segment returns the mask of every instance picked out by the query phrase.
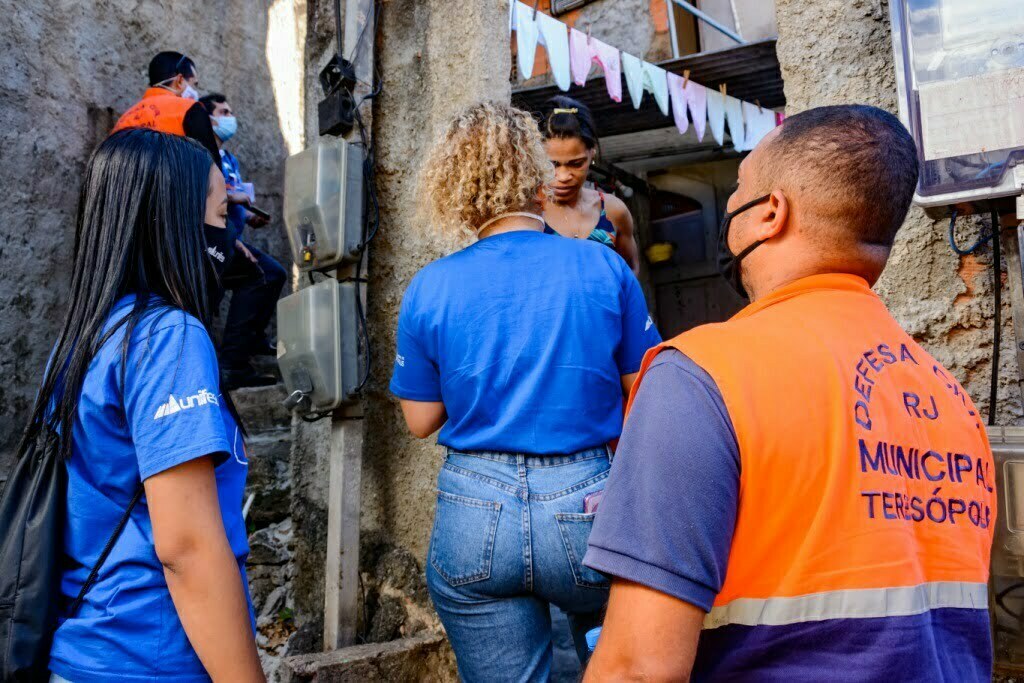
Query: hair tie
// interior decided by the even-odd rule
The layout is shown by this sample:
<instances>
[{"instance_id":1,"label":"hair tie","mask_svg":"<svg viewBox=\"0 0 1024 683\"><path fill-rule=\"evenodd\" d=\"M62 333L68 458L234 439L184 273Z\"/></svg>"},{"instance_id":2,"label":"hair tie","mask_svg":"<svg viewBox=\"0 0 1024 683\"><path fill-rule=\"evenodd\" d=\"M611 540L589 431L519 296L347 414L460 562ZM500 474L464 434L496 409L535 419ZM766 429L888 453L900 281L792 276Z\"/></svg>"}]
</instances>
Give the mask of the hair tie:
<instances>
[{"instance_id":1,"label":"hair tie","mask_svg":"<svg viewBox=\"0 0 1024 683\"><path fill-rule=\"evenodd\" d=\"M562 114L574 114L574 115L578 113L578 108L557 108L553 109L552 113L553 115Z\"/></svg>"}]
</instances>

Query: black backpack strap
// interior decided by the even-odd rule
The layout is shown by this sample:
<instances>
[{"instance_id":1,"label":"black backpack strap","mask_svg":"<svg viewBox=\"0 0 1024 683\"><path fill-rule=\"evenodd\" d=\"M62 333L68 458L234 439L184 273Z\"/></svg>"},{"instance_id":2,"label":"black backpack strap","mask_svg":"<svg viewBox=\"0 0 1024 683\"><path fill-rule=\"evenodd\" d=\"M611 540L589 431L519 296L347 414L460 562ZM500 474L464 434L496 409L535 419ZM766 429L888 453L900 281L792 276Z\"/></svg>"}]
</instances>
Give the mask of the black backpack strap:
<instances>
[{"instance_id":1,"label":"black backpack strap","mask_svg":"<svg viewBox=\"0 0 1024 683\"><path fill-rule=\"evenodd\" d=\"M98 559L69 610L68 617L72 617L76 614L82 603L86 594L94 584L102 567L127 523L134 508L141 498L144 491L143 485L140 483L134 495L105 545Z\"/></svg>"}]
</instances>

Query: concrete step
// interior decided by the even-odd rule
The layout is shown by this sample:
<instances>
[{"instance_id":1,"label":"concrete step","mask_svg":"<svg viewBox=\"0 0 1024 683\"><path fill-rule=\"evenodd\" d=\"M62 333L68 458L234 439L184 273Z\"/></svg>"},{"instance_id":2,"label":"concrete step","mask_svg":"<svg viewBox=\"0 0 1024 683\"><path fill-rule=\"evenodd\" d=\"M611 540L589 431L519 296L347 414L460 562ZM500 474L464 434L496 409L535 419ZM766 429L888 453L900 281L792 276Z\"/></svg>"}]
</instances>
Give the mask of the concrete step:
<instances>
[{"instance_id":1,"label":"concrete step","mask_svg":"<svg viewBox=\"0 0 1024 683\"><path fill-rule=\"evenodd\" d=\"M232 398L249 434L254 435L267 431L279 431L290 430L291 422L291 413L285 409L282 403L286 395L283 383L272 386L240 389L231 392Z\"/></svg>"},{"instance_id":2,"label":"concrete step","mask_svg":"<svg viewBox=\"0 0 1024 683\"><path fill-rule=\"evenodd\" d=\"M382 643L374 643L352 646L324 653L294 656L284 659L282 680L286 683L314 682L319 683L350 683L405 682L456 683L458 679L454 655L445 637L438 634L425 634Z\"/></svg>"},{"instance_id":3,"label":"concrete step","mask_svg":"<svg viewBox=\"0 0 1024 683\"><path fill-rule=\"evenodd\" d=\"M246 439L246 452L249 463L246 496L256 494L248 516L247 521L257 527L278 522L288 517L290 513L291 480L290 475L290 454L292 438L290 430L261 432Z\"/></svg>"}]
</instances>

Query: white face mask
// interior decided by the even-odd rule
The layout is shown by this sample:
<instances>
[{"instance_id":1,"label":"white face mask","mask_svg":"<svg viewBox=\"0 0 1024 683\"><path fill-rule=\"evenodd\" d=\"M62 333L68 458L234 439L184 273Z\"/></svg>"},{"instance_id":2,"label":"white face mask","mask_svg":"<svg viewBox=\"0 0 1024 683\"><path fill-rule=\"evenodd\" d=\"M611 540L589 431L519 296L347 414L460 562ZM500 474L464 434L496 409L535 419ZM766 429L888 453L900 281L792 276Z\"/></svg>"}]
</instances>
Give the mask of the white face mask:
<instances>
[{"instance_id":1,"label":"white face mask","mask_svg":"<svg viewBox=\"0 0 1024 683\"><path fill-rule=\"evenodd\" d=\"M199 92L187 83L184 89L181 94L181 97L192 100L199 100Z\"/></svg>"}]
</instances>

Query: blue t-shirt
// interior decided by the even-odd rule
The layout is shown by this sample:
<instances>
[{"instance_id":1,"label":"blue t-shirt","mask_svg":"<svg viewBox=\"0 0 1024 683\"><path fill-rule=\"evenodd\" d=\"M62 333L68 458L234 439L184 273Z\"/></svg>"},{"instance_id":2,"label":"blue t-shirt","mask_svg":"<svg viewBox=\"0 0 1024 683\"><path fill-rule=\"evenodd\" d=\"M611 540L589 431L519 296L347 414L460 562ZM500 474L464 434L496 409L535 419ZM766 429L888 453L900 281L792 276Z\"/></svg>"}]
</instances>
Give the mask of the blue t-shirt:
<instances>
[{"instance_id":1,"label":"blue t-shirt","mask_svg":"<svg viewBox=\"0 0 1024 683\"><path fill-rule=\"evenodd\" d=\"M222 174L224 178L229 192L241 192L244 181L241 175L239 162L235 156L222 148L220 152ZM244 230L248 215L244 206L240 204L233 204L229 203L227 217L228 227L232 229L236 240Z\"/></svg>"},{"instance_id":2,"label":"blue t-shirt","mask_svg":"<svg viewBox=\"0 0 1024 683\"><path fill-rule=\"evenodd\" d=\"M197 457L215 454L217 491L226 536L238 561L239 579L248 590L244 563L248 553L247 534L241 510L248 465L240 431L219 392L218 367L213 344L201 323L182 311L157 304L147 310L132 333L122 379L122 344L126 328L122 324L93 357L83 383L73 434L73 451L68 466L67 522L63 542L68 565L62 580L62 593L68 604L74 599L141 481ZM209 680L177 616L155 548L146 497L141 498L76 616L60 622L51 650L50 670L75 683L164 680L185 683ZM135 296L121 298L108 318L107 330L129 312Z\"/></svg>"},{"instance_id":3,"label":"blue t-shirt","mask_svg":"<svg viewBox=\"0 0 1024 683\"><path fill-rule=\"evenodd\" d=\"M428 265L414 277L405 294L399 317L397 352L390 390L400 398L418 401L443 401L449 418L438 436L441 444L460 451L492 451L537 454L571 453L607 443L621 432L623 400L620 376L638 371L644 352L660 341L637 280L619 254L598 243L547 235L537 231L515 231L485 238L461 251Z\"/></svg>"},{"instance_id":4,"label":"blue t-shirt","mask_svg":"<svg viewBox=\"0 0 1024 683\"><path fill-rule=\"evenodd\" d=\"M637 393L593 527L584 564L596 570L655 589L708 611L723 585L740 502L740 456L732 423L717 385L707 373L679 351L670 348L655 358ZM977 609L932 609L905 616L828 619L773 626L729 625L702 631L692 673L692 681L747 680L801 682L827 680L837 682L889 679L923 681L990 681L991 647L987 609L982 605Z\"/></svg>"}]
</instances>

